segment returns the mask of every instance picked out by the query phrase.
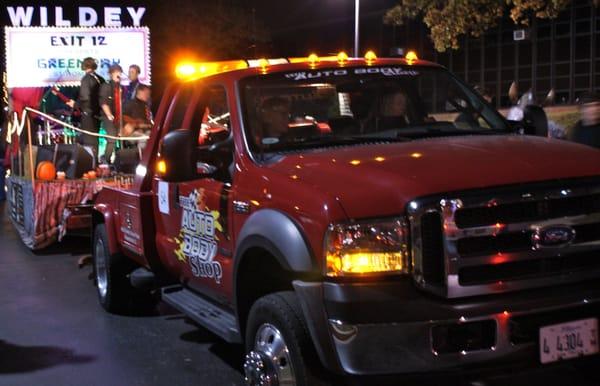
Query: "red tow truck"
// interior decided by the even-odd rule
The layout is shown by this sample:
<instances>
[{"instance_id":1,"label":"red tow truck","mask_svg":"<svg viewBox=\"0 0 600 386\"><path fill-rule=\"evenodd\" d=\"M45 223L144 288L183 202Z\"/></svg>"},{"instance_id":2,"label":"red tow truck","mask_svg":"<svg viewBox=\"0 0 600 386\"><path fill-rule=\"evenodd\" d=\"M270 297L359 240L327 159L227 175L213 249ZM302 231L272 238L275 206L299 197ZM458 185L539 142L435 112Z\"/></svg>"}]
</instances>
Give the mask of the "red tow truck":
<instances>
[{"instance_id":1,"label":"red tow truck","mask_svg":"<svg viewBox=\"0 0 600 386\"><path fill-rule=\"evenodd\" d=\"M153 129L131 189L104 188L96 199L93 216L93 259L100 304L110 312L121 312L131 305L135 287L159 288L163 300L227 341L246 344L244 374L248 385L317 385L339 376L352 378L389 376L492 365L502 362L545 364L597 353L600 305L600 151L564 141L520 134L528 128L507 121L467 85L440 66L411 56L399 59L351 58L341 54L336 57L200 63L178 65L178 79L164 91Z\"/></svg>"}]
</instances>

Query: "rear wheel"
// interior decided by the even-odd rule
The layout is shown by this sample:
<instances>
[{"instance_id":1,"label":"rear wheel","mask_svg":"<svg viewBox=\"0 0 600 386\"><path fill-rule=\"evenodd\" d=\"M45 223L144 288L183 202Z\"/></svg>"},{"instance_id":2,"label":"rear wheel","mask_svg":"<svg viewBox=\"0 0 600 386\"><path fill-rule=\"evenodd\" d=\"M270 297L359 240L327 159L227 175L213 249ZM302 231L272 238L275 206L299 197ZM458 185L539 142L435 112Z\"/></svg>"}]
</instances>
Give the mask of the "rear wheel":
<instances>
[{"instance_id":1,"label":"rear wheel","mask_svg":"<svg viewBox=\"0 0 600 386\"><path fill-rule=\"evenodd\" d=\"M295 294L291 290L267 295L257 300L252 307L249 315L246 333L246 356L244 364L244 371L246 384L252 386L305 386L326 385L326 383L316 375L320 372L320 365L306 326L301 309Z\"/></svg>"},{"instance_id":2,"label":"rear wheel","mask_svg":"<svg viewBox=\"0 0 600 386\"><path fill-rule=\"evenodd\" d=\"M109 312L114 313L122 313L130 306L133 298L134 291L127 276L131 273L135 266L129 259L120 254L111 254L108 247L108 239L105 224L98 224L94 230L93 256L94 264L94 274L99 301L103 308Z\"/></svg>"}]
</instances>

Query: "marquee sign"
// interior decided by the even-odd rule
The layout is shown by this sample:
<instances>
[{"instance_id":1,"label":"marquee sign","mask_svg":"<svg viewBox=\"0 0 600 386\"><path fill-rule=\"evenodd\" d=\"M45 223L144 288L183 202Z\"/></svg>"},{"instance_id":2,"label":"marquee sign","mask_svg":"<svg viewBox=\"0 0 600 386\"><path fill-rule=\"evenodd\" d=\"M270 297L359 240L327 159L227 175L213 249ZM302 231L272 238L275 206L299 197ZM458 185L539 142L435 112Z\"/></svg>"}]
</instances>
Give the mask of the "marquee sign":
<instances>
[{"instance_id":1,"label":"marquee sign","mask_svg":"<svg viewBox=\"0 0 600 386\"><path fill-rule=\"evenodd\" d=\"M6 11L13 26L47 26L51 25L63 27L80 26L92 26L103 25L107 27L134 26L140 26L142 17L145 15L146 7L103 7L99 9L84 6L73 9L65 9L61 6L50 7L46 6L35 7L31 6L7 6Z\"/></svg>"},{"instance_id":2,"label":"marquee sign","mask_svg":"<svg viewBox=\"0 0 600 386\"><path fill-rule=\"evenodd\" d=\"M90 27L5 27L7 84L9 88L20 87L44 87L53 85L66 86L78 86L84 74L81 68L81 63L85 57L94 57L98 63L98 73L107 79L109 66L116 63L121 65L126 73L128 67L134 63L141 67L140 82L150 85L150 60L149 29L145 27Z\"/></svg>"}]
</instances>

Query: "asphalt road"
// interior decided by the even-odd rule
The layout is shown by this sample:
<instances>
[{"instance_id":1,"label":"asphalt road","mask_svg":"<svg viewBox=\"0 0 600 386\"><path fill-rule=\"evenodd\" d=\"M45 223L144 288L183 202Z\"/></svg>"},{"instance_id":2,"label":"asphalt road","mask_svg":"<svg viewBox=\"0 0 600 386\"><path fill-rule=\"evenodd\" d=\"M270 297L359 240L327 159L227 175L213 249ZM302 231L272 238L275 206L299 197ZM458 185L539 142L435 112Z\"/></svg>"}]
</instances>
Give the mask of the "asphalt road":
<instances>
[{"instance_id":1,"label":"asphalt road","mask_svg":"<svg viewBox=\"0 0 600 386\"><path fill-rule=\"evenodd\" d=\"M5 204L0 203L0 386L23 386L168 385L213 385L222 386L242 384L241 367L243 352L240 346L226 344L207 331L193 324L161 303L157 305L155 312L146 315L124 316L111 315L103 311L98 304L95 291L89 278L91 267L78 268L77 262L80 257L89 253L88 239L71 239L43 251L33 253L22 244L5 214ZM557 367L528 370L506 369L476 376L428 377L414 379L408 384L455 386L479 385L492 386L546 385L551 386L600 386L600 360L594 359L580 365L569 363ZM406 379L397 381L397 385L407 385Z\"/></svg>"},{"instance_id":2,"label":"asphalt road","mask_svg":"<svg viewBox=\"0 0 600 386\"><path fill-rule=\"evenodd\" d=\"M209 332L196 326L163 305L159 305L157 315L137 316L118 316L105 313L98 304L94 287L88 277L92 267L77 268L77 259L89 251L87 239L72 239L44 251L33 253L24 246L4 213L4 204L0 204L0 386L18 386L71 385L75 386L116 385L241 385L243 380L240 372L243 356L242 347L227 345Z\"/></svg>"}]
</instances>

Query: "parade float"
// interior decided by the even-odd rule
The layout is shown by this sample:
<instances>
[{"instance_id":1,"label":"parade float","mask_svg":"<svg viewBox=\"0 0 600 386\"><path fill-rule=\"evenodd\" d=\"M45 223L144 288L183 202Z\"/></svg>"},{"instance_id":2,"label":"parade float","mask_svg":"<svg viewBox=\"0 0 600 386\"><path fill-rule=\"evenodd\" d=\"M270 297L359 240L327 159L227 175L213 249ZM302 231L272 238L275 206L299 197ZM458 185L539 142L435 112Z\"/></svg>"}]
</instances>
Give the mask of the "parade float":
<instances>
[{"instance_id":1,"label":"parade float","mask_svg":"<svg viewBox=\"0 0 600 386\"><path fill-rule=\"evenodd\" d=\"M139 25L141 15L138 10L138 17L133 27L61 27L17 26L5 27L6 72L4 77L5 97L8 107L8 125L5 131L10 169L7 179L8 213L24 244L31 249L40 249L60 240L68 233L87 232L90 224L90 208L98 192L107 185L125 188L132 182L131 169L124 173L106 165L98 165L90 149L77 144L77 137L85 133L99 137L100 147L110 138L117 140L139 140L144 138L112 137L102 133L90 133L80 129L77 109L72 109L64 102L77 98L80 80L84 74L80 66L84 57L94 57L97 61L99 74L107 79L108 67L116 63L125 68L135 63L142 69L138 80L145 84L150 84L150 58L149 29ZM128 79L123 79L122 86L128 86Z\"/></svg>"}]
</instances>

